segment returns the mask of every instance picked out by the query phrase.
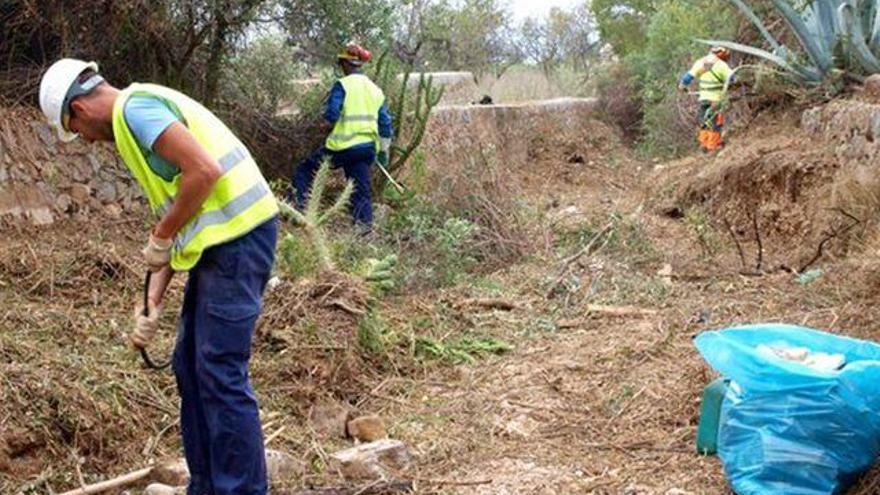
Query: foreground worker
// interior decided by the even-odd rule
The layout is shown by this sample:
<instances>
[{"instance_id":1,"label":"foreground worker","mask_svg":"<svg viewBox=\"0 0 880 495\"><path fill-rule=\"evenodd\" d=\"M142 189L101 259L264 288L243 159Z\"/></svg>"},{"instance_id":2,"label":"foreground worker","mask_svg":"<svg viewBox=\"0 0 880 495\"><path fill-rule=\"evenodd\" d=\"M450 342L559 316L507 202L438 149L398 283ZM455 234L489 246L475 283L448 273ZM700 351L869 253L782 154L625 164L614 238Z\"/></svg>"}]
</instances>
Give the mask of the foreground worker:
<instances>
[{"instance_id":1,"label":"foreground worker","mask_svg":"<svg viewBox=\"0 0 880 495\"><path fill-rule=\"evenodd\" d=\"M730 56L730 51L723 47L713 47L708 55L695 62L693 66L681 79L679 83L679 89L685 92L694 80L698 81L699 100L700 106L699 113L700 125L698 139L701 149L707 152L714 152L723 148L722 130L724 123L724 117L722 104L732 71L727 62Z\"/></svg>"},{"instance_id":2,"label":"foreground worker","mask_svg":"<svg viewBox=\"0 0 880 495\"><path fill-rule=\"evenodd\" d=\"M325 128L332 128L322 148L300 163L294 172L292 182L296 195L295 200L298 207L303 209L315 174L323 159L329 158L334 168L342 167L346 177L355 184L351 202L351 213L354 221L364 233L371 231L373 217L371 192L370 167L377 158L376 152L378 147L380 164L386 166L393 131L391 118L382 90L363 74L363 64L371 59L370 52L356 44L348 44L337 57L338 64L344 75L332 86L323 116Z\"/></svg>"},{"instance_id":3,"label":"foreground worker","mask_svg":"<svg viewBox=\"0 0 880 495\"><path fill-rule=\"evenodd\" d=\"M62 58L44 73L40 88L40 106L62 141L71 141L79 135L89 141L113 141L124 162L143 189L153 212L160 218L149 234L142 256L153 273L147 314L137 307L135 329L129 338L136 347L145 348L154 337L165 291L175 271L189 271L173 363L181 400L181 427L184 450L191 477L189 495L267 494L266 464L257 402L247 376L252 334L261 306L262 293L274 261L278 207L272 192L248 150L222 122L199 103L172 89L152 84L134 84L120 91L97 74L97 64Z\"/></svg>"}]
</instances>

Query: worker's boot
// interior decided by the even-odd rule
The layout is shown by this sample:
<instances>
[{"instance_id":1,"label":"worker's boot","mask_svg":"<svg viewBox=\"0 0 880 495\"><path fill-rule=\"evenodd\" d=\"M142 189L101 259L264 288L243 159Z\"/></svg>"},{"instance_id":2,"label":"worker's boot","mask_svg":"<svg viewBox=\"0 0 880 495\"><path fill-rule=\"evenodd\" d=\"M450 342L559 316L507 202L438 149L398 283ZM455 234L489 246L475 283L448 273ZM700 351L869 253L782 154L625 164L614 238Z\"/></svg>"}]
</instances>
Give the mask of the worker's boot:
<instances>
[{"instance_id":1,"label":"worker's boot","mask_svg":"<svg viewBox=\"0 0 880 495\"><path fill-rule=\"evenodd\" d=\"M290 454L280 451L269 449L265 449L267 475L270 483L278 483L281 481L294 479L302 474L303 469L299 462Z\"/></svg>"},{"instance_id":2,"label":"worker's boot","mask_svg":"<svg viewBox=\"0 0 880 495\"><path fill-rule=\"evenodd\" d=\"M700 129L699 138L700 150L705 153L710 152L711 150L711 137L712 131L704 129Z\"/></svg>"},{"instance_id":3,"label":"worker's boot","mask_svg":"<svg viewBox=\"0 0 880 495\"><path fill-rule=\"evenodd\" d=\"M707 131L706 148L709 152L718 152L723 148L724 144L722 138L721 133L716 131Z\"/></svg>"}]
</instances>

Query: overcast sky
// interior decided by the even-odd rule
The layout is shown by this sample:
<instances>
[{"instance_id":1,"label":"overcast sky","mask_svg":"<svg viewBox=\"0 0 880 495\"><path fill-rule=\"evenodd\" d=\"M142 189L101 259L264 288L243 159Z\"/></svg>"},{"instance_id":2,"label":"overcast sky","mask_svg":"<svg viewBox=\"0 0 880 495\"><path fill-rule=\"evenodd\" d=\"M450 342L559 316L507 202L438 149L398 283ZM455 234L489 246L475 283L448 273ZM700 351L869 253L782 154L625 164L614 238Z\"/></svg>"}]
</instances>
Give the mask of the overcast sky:
<instances>
[{"instance_id":1,"label":"overcast sky","mask_svg":"<svg viewBox=\"0 0 880 495\"><path fill-rule=\"evenodd\" d=\"M509 0L516 21L521 21L528 17L541 17L547 14L552 6L568 8L573 6L582 0Z\"/></svg>"}]
</instances>

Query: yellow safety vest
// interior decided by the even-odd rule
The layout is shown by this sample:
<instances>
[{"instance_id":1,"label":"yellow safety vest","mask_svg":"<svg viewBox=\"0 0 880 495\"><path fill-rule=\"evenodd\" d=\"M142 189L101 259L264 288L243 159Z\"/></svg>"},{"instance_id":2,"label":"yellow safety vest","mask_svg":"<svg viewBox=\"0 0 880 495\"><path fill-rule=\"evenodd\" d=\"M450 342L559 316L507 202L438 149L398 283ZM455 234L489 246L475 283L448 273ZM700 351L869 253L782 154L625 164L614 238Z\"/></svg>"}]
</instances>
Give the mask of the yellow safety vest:
<instances>
[{"instance_id":1,"label":"yellow safety vest","mask_svg":"<svg viewBox=\"0 0 880 495\"><path fill-rule=\"evenodd\" d=\"M205 249L238 238L278 214L277 202L259 168L244 145L214 114L197 102L183 94L169 88L152 84L134 84L121 91L113 106L112 123L116 147L127 166L144 190L154 215L165 215L179 192L180 173L169 182L152 171L124 117L124 106L130 96L137 94L149 95L161 99L179 116L198 142L221 166L222 174L209 195L193 218L177 233L172 250L171 267L177 271L189 270L197 263Z\"/></svg>"},{"instance_id":2,"label":"yellow safety vest","mask_svg":"<svg viewBox=\"0 0 880 495\"><path fill-rule=\"evenodd\" d=\"M702 58L695 63L689 72L694 77L698 79L699 83L699 100L704 101L715 102L720 101L723 95L724 86L732 72L728 64L712 53Z\"/></svg>"},{"instance_id":3,"label":"yellow safety vest","mask_svg":"<svg viewBox=\"0 0 880 495\"><path fill-rule=\"evenodd\" d=\"M330 150L337 151L343 150L363 143L374 142L378 143L378 113L385 99L382 90L363 74L351 74L339 80L345 92L345 96L341 114L325 143L325 147Z\"/></svg>"}]
</instances>

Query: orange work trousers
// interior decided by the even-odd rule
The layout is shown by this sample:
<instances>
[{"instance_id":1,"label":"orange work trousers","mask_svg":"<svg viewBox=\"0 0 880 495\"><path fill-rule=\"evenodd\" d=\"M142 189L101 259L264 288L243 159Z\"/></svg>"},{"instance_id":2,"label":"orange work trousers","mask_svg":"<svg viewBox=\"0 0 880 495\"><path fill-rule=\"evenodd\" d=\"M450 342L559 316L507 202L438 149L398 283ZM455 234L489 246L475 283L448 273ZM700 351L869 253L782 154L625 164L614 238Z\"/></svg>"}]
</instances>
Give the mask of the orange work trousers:
<instances>
[{"instance_id":1,"label":"orange work trousers","mask_svg":"<svg viewBox=\"0 0 880 495\"><path fill-rule=\"evenodd\" d=\"M721 132L724 124L724 116L720 111L716 110L711 102L705 101L700 101L700 121L701 123L698 136L698 141L702 150L710 152L714 152L720 150L724 145Z\"/></svg>"}]
</instances>

